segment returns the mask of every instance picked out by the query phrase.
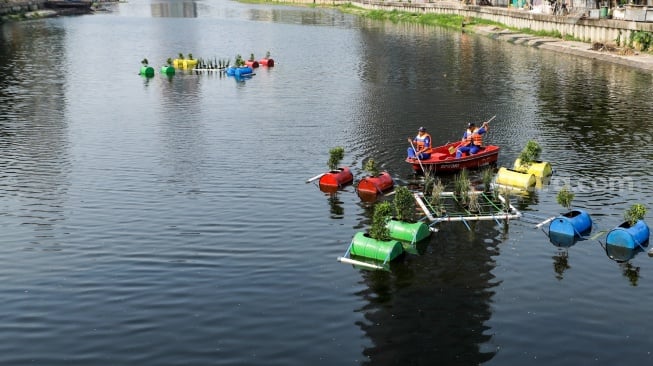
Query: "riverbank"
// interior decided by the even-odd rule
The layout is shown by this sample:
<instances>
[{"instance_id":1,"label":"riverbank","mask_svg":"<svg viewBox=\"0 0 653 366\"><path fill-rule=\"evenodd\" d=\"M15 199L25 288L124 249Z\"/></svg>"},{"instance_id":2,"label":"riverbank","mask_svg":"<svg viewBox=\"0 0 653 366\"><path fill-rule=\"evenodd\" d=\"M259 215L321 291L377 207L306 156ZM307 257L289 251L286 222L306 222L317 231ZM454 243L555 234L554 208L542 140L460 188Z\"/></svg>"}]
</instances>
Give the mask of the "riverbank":
<instances>
[{"instance_id":1,"label":"riverbank","mask_svg":"<svg viewBox=\"0 0 653 366\"><path fill-rule=\"evenodd\" d=\"M62 1L40 0L6 0L0 4L0 22L16 21L30 19L71 15L87 14L92 12L104 3L114 3L120 0L103 0L81 1Z\"/></svg>"},{"instance_id":2,"label":"riverbank","mask_svg":"<svg viewBox=\"0 0 653 366\"><path fill-rule=\"evenodd\" d=\"M517 17L519 21L529 20L528 13L523 11L508 11L494 7L466 6L456 2L420 3L406 4L402 3L361 1L362 2L351 2L320 0L250 1L245 2L280 4L296 6L306 6L335 7L345 12L378 19L388 19L394 22L399 21L408 21L426 24L439 25L461 29L464 23L465 32L472 32L484 35L495 39L522 45L609 62L653 73L653 55L643 52L639 52L627 47L620 47L611 42L587 42L578 40L571 36L562 29L558 32L554 31L537 31L539 35L526 33L500 22L488 20L482 16L486 13L501 13L502 20L510 16ZM456 22L452 22L446 16L458 16L458 19L473 18L470 22L457 21L460 27L456 27ZM539 14L530 14L531 18L555 18L554 16ZM430 16L443 17L442 24L438 24L439 20L423 19ZM396 10L408 6L416 12ZM565 23L566 19L559 20L553 19L560 22L565 28L570 25ZM646 27L651 25L636 23L637 28ZM628 35L624 31L624 38ZM553 36L554 33L561 37ZM612 23L616 21L604 21Z\"/></svg>"}]
</instances>

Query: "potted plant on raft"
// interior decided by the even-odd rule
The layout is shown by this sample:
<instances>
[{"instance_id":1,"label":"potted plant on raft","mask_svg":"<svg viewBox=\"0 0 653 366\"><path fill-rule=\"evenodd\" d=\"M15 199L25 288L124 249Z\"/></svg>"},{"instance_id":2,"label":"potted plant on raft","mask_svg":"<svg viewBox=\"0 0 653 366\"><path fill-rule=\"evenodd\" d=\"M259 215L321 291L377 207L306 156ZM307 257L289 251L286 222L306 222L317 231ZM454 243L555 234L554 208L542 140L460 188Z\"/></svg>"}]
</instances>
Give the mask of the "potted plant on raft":
<instances>
[{"instance_id":1,"label":"potted plant on raft","mask_svg":"<svg viewBox=\"0 0 653 366\"><path fill-rule=\"evenodd\" d=\"M540 160L540 156L542 149L540 145L534 140L529 140L521 152L518 158L515 160L513 168L518 172L534 174L536 178L542 178L550 176L552 173L552 169L549 163Z\"/></svg>"},{"instance_id":2,"label":"potted plant on raft","mask_svg":"<svg viewBox=\"0 0 653 366\"><path fill-rule=\"evenodd\" d=\"M562 242L567 241L567 238L572 238L581 237L591 231L592 225L592 221L589 215L585 210L579 209L571 209L572 205L572 201L575 195L566 184L557 192L556 201L568 211L552 219L549 225L549 235L550 239Z\"/></svg>"},{"instance_id":3,"label":"potted plant on raft","mask_svg":"<svg viewBox=\"0 0 653 366\"><path fill-rule=\"evenodd\" d=\"M154 74L154 70L153 68L149 66L149 61L145 57L141 62L142 66L141 66L139 74L148 77L152 77Z\"/></svg>"},{"instance_id":4,"label":"potted plant on raft","mask_svg":"<svg viewBox=\"0 0 653 366\"><path fill-rule=\"evenodd\" d=\"M408 188L403 186L396 187L393 201L394 217L387 221L386 225L390 232L390 238L414 244L426 238L431 234L428 226L421 222L416 222L415 217L415 199L412 192Z\"/></svg>"},{"instance_id":5,"label":"potted plant on raft","mask_svg":"<svg viewBox=\"0 0 653 366\"><path fill-rule=\"evenodd\" d=\"M170 75L174 75L175 73L175 69L173 66L173 62L172 58L168 58L166 61L166 65L162 66L161 71L162 74Z\"/></svg>"},{"instance_id":6,"label":"potted plant on raft","mask_svg":"<svg viewBox=\"0 0 653 366\"><path fill-rule=\"evenodd\" d=\"M391 217L393 212L393 206L388 202L382 202L375 205L374 210L371 227L367 233L357 232L352 241L349 252L354 255L362 256L387 263L403 253L403 248L400 242L391 238L387 223Z\"/></svg>"},{"instance_id":7,"label":"potted plant on raft","mask_svg":"<svg viewBox=\"0 0 653 366\"><path fill-rule=\"evenodd\" d=\"M469 178L468 173L466 169L462 169L454 178L454 196L457 202L463 207L467 205L469 201L469 189L471 185L471 181Z\"/></svg>"},{"instance_id":8,"label":"potted plant on raft","mask_svg":"<svg viewBox=\"0 0 653 366\"><path fill-rule=\"evenodd\" d=\"M266 55L263 59L259 60L259 64L263 66L267 66L270 67L274 66L274 61L270 56L270 51L268 51L267 50Z\"/></svg>"},{"instance_id":9,"label":"potted plant on raft","mask_svg":"<svg viewBox=\"0 0 653 366\"><path fill-rule=\"evenodd\" d=\"M257 68L259 67L259 63L256 61L253 53L251 53L249 59L244 63L248 66L252 68Z\"/></svg>"},{"instance_id":10,"label":"potted plant on raft","mask_svg":"<svg viewBox=\"0 0 653 366\"><path fill-rule=\"evenodd\" d=\"M178 57L177 58L173 60L173 66L178 69L183 69L184 67L184 63L185 59L183 53L178 53Z\"/></svg>"},{"instance_id":11,"label":"potted plant on raft","mask_svg":"<svg viewBox=\"0 0 653 366\"><path fill-rule=\"evenodd\" d=\"M366 162L363 169L370 174L362 178L359 182L357 188L359 196L375 196L384 192L390 189L394 186L394 182L390 174L386 171L381 172L378 167L374 159L370 158Z\"/></svg>"},{"instance_id":12,"label":"potted plant on raft","mask_svg":"<svg viewBox=\"0 0 653 366\"><path fill-rule=\"evenodd\" d=\"M353 175L349 167L345 166L339 167L340 163L344 157L344 148L340 146L329 149L329 157L327 164L330 172L323 173L320 177L319 183L320 187L325 189L332 188L336 190L344 185L353 182Z\"/></svg>"},{"instance_id":13,"label":"potted plant on raft","mask_svg":"<svg viewBox=\"0 0 653 366\"><path fill-rule=\"evenodd\" d=\"M650 231L648 226L643 219L647 212L646 208L643 204L637 203L630 206L624 213L624 222L609 232L606 237L606 253L612 258L622 261L626 261L633 257L636 249L645 247L649 240Z\"/></svg>"}]
</instances>

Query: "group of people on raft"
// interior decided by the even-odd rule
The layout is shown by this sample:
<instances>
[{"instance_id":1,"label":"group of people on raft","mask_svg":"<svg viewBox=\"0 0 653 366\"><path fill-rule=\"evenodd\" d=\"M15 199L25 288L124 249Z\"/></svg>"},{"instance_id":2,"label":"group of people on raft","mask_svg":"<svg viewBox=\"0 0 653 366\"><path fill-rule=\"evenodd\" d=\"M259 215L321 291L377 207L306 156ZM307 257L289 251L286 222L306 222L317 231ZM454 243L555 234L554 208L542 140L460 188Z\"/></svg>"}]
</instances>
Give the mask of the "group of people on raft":
<instances>
[{"instance_id":1,"label":"group of people on raft","mask_svg":"<svg viewBox=\"0 0 653 366\"><path fill-rule=\"evenodd\" d=\"M457 148L455 154L456 158L478 153L483 147L483 135L489 130L489 122L485 121L480 127L476 127L475 123L471 122L469 123L460 143ZM409 136L408 140L411 144L411 147L407 151L409 159L418 159L422 160L430 158L432 150L432 136L427 132L425 127L421 127L418 129L418 133L412 140Z\"/></svg>"}]
</instances>

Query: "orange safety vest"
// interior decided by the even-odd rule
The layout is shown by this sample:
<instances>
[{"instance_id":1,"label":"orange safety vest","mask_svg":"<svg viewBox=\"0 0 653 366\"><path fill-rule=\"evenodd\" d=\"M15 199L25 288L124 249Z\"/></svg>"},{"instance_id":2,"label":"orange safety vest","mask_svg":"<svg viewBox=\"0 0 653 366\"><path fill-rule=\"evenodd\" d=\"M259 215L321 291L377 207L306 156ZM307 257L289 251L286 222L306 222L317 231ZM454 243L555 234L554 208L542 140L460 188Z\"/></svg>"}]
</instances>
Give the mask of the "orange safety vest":
<instances>
[{"instance_id":1,"label":"orange safety vest","mask_svg":"<svg viewBox=\"0 0 653 366\"><path fill-rule=\"evenodd\" d=\"M476 132L476 131L480 130L478 128L474 130L467 129L464 141L464 146L468 146L471 142L472 143L476 146L481 147L483 146L483 138L481 134Z\"/></svg>"},{"instance_id":2,"label":"orange safety vest","mask_svg":"<svg viewBox=\"0 0 653 366\"><path fill-rule=\"evenodd\" d=\"M425 150L421 152L423 153L427 153L427 154L432 152L432 139L430 134L429 133L425 133L421 138L418 134L414 139L416 152L424 148L426 144L426 140L428 137L429 143L429 147Z\"/></svg>"}]
</instances>

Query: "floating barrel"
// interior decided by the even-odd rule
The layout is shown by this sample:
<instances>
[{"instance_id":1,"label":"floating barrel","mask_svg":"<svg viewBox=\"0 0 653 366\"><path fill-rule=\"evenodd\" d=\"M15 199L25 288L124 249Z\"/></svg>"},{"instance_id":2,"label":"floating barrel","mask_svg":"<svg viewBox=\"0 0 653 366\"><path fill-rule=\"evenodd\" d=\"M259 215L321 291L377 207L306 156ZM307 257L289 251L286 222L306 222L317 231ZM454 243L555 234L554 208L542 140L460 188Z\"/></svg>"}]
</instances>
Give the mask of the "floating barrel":
<instances>
[{"instance_id":1,"label":"floating barrel","mask_svg":"<svg viewBox=\"0 0 653 366\"><path fill-rule=\"evenodd\" d=\"M353 182L353 175L348 167L342 167L324 174L320 179L319 182L320 187L340 187L346 184Z\"/></svg>"},{"instance_id":2,"label":"floating barrel","mask_svg":"<svg viewBox=\"0 0 653 366\"><path fill-rule=\"evenodd\" d=\"M148 66L142 66L140 70L139 74L147 77L151 77L154 76L154 70L152 67Z\"/></svg>"},{"instance_id":3,"label":"floating barrel","mask_svg":"<svg viewBox=\"0 0 653 366\"><path fill-rule=\"evenodd\" d=\"M634 256L642 249L638 248L629 248L620 246L612 245L606 245L605 247L606 255L611 259L620 262L625 262L635 257Z\"/></svg>"},{"instance_id":4,"label":"floating barrel","mask_svg":"<svg viewBox=\"0 0 653 366\"><path fill-rule=\"evenodd\" d=\"M225 72L229 76L234 76L235 74L235 72L236 68L234 67L228 67Z\"/></svg>"},{"instance_id":5,"label":"floating barrel","mask_svg":"<svg viewBox=\"0 0 653 366\"><path fill-rule=\"evenodd\" d=\"M521 163L521 161L519 158L515 160L514 166L514 170L522 172L534 174L536 178L540 178L547 177L552 175L552 169L551 165L547 162L541 161L536 161L527 166L527 165Z\"/></svg>"},{"instance_id":6,"label":"floating barrel","mask_svg":"<svg viewBox=\"0 0 653 366\"><path fill-rule=\"evenodd\" d=\"M389 220L386 226L390 233L390 238L406 242L415 243L427 238L430 234L430 230L426 224L420 222L416 223L411 223L395 220Z\"/></svg>"},{"instance_id":7,"label":"floating barrel","mask_svg":"<svg viewBox=\"0 0 653 366\"><path fill-rule=\"evenodd\" d=\"M549 239L552 244L558 247L565 248L571 247L575 244L576 240L576 236L566 235L565 233L561 233L554 231L549 231Z\"/></svg>"},{"instance_id":8,"label":"floating barrel","mask_svg":"<svg viewBox=\"0 0 653 366\"><path fill-rule=\"evenodd\" d=\"M263 66L273 67L274 65L274 60L270 58L266 58L259 60L259 64Z\"/></svg>"},{"instance_id":9,"label":"floating barrel","mask_svg":"<svg viewBox=\"0 0 653 366\"><path fill-rule=\"evenodd\" d=\"M198 60L192 59L174 59L173 61L173 65L175 68L182 69L194 69L198 62Z\"/></svg>"},{"instance_id":10,"label":"floating barrel","mask_svg":"<svg viewBox=\"0 0 653 366\"><path fill-rule=\"evenodd\" d=\"M357 232L352 241L350 252L351 254L381 261L391 261L403 253L403 248L400 242L396 240L382 241L371 238L370 236L361 232Z\"/></svg>"},{"instance_id":11,"label":"floating barrel","mask_svg":"<svg viewBox=\"0 0 653 366\"><path fill-rule=\"evenodd\" d=\"M643 220L638 220L635 224L631 226L626 221L619 226L613 229L607 234L606 241L606 245L622 247L632 249L647 245L649 238L649 228Z\"/></svg>"},{"instance_id":12,"label":"floating barrel","mask_svg":"<svg viewBox=\"0 0 653 366\"><path fill-rule=\"evenodd\" d=\"M536 180L535 176L531 173L525 173L503 167L498 170L496 177L496 183L500 185L505 185L514 187L524 189L526 190L535 186L536 184Z\"/></svg>"},{"instance_id":13,"label":"floating barrel","mask_svg":"<svg viewBox=\"0 0 653 366\"><path fill-rule=\"evenodd\" d=\"M389 173L384 171L376 177L370 176L364 177L359 181L357 189L359 193L375 194L382 193L387 190L391 189L394 185L394 182L392 178Z\"/></svg>"},{"instance_id":14,"label":"floating barrel","mask_svg":"<svg viewBox=\"0 0 653 366\"><path fill-rule=\"evenodd\" d=\"M171 66L163 66L160 71L163 74L170 75L174 75L175 73L175 68Z\"/></svg>"},{"instance_id":15,"label":"floating barrel","mask_svg":"<svg viewBox=\"0 0 653 366\"><path fill-rule=\"evenodd\" d=\"M253 73L253 69L250 67L246 66L244 67L239 67L234 70L234 75L237 76L246 76Z\"/></svg>"},{"instance_id":16,"label":"floating barrel","mask_svg":"<svg viewBox=\"0 0 653 366\"><path fill-rule=\"evenodd\" d=\"M592 221L589 215L586 211L579 209L574 209L569 212L559 216L550 222L549 227L549 235L553 234L557 239L563 236L572 237L580 237L590 232L592 227Z\"/></svg>"},{"instance_id":17,"label":"floating barrel","mask_svg":"<svg viewBox=\"0 0 653 366\"><path fill-rule=\"evenodd\" d=\"M254 60L247 60L249 61L245 61L245 65L252 68L258 68L260 63Z\"/></svg>"}]
</instances>

